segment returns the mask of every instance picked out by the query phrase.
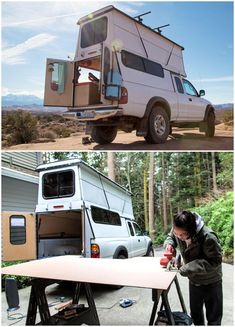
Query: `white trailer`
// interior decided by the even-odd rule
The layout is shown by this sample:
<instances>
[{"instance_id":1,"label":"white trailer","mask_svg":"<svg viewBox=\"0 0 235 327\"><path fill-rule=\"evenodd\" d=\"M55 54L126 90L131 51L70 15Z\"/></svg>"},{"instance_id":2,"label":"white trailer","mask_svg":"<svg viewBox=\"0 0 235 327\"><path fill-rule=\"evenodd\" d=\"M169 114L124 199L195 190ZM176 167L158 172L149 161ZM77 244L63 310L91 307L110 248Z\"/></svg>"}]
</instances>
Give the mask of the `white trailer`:
<instances>
[{"instance_id":1,"label":"white trailer","mask_svg":"<svg viewBox=\"0 0 235 327\"><path fill-rule=\"evenodd\" d=\"M166 141L172 126L185 127L200 127L200 131L205 131L207 136L214 136L214 110L211 103L201 98L205 93L204 89L198 92L186 78L182 53L183 47L147 26L140 21L129 16L112 6L108 6L84 17L79 20L80 30L74 61L66 61L54 59L47 59L44 105L49 106L64 106L69 107L67 117L72 117L80 121L86 122L86 131L98 143L110 143L115 139L118 129L128 132L135 130L138 136L144 136L148 143L161 143Z\"/></svg>"},{"instance_id":2,"label":"white trailer","mask_svg":"<svg viewBox=\"0 0 235 327\"><path fill-rule=\"evenodd\" d=\"M40 165L37 169L39 173L39 182L38 203L34 214L5 213L3 219L3 261L41 258L69 254L95 258L127 258L148 255L153 255L152 241L141 229L134 220L131 197L131 193L82 161L75 159Z\"/></svg>"}]
</instances>

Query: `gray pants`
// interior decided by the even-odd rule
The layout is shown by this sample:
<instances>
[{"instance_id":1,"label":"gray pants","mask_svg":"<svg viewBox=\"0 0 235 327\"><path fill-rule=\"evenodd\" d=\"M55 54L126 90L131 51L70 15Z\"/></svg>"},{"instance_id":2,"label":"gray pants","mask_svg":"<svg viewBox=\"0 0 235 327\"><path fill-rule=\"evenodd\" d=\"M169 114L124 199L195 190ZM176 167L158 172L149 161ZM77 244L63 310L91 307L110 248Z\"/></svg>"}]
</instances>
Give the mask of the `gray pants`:
<instances>
[{"instance_id":1,"label":"gray pants","mask_svg":"<svg viewBox=\"0 0 235 327\"><path fill-rule=\"evenodd\" d=\"M222 285L222 281L220 281L215 283L207 285L195 285L190 282L189 284L190 306L191 312L191 316L193 320L194 325L205 325L205 322L203 310L203 306L205 303L206 312L206 316L208 325L221 325L221 323L223 312L223 300Z\"/></svg>"}]
</instances>

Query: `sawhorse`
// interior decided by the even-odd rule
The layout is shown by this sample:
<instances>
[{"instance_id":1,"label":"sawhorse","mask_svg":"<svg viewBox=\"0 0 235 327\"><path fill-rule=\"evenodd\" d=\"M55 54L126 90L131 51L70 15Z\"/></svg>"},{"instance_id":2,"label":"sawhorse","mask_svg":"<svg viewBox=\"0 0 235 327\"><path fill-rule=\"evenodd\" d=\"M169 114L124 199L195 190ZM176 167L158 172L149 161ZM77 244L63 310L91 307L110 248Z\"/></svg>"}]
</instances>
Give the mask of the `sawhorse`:
<instances>
[{"instance_id":1,"label":"sawhorse","mask_svg":"<svg viewBox=\"0 0 235 327\"><path fill-rule=\"evenodd\" d=\"M88 306L85 311L80 313L75 317L68 320L60 318L56 315L51 317L46 296L45 291L46 287L58 281L38 278L32 280L32 284L27 315L26 325L35 325L36 323L37 310L38 308L41 320L40 324L45 325L79 325L84 323L88 325L100 325L98 316L91 288L89 283L83 283L79 282L75 283L75 288L73 296L72 304L78 304L82 288L83 288L87 300Z\"/></svg>"},{"instance_id":2,"label":"sawhorse","mask_svg":"<svg viewBox=\"0 0 235 327\"><path fill-rule=\"evenodd\" d=\"M178 280L176 275L173 281L167 290L152 290L152 299L154 302L150 320L148 325L153 325L156 323L156 319L157 309L160 298L161 298L161 303L160 310L165 309L169 325L175 325L175 321L171 310L168 298L168 294L171 287L173 283L174 282L176 286L177 294L178 294L182 310L186 315L188 313L187 312L184 301L179 284Z\"/></svg>"}]
</instances>

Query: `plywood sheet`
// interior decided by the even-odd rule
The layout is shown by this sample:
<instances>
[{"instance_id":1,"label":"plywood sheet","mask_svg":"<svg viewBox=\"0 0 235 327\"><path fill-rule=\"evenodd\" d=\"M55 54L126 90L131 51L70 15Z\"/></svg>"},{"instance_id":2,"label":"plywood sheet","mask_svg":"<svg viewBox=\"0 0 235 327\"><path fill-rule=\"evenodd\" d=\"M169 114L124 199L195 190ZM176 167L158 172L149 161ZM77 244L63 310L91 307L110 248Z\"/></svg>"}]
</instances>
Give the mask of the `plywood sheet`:
<instances>
[{"instance_id":1,"label":"plywood sheet","mask_svg":"<svg viewBox=\"0 0 235 327\"><path fill-rule=\"evenodd\" d=\"M159 265L160 258L154 258L146 257L122 260L118 259L98 259L84 258L77 256L62 256L38 260L34 260L29 262L3 268L2 269L2 274L9 274L50 279L84 282L106 284L121 285L125 286L140 287L165 290L170 286L176 274L175 272L168 272Z\"/></svg>"}]
</instances>

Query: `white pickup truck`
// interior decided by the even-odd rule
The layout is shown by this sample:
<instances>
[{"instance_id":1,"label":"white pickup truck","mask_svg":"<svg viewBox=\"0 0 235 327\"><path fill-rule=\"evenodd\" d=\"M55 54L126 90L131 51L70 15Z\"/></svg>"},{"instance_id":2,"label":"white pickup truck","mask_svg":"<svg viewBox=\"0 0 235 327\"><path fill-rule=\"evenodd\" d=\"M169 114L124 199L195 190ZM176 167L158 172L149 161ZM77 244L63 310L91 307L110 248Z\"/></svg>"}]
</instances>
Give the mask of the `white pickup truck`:
<instances>
[{"instance_id":1,"label":"white pickup truck","mask_svg":"<svg viewBox=\"0 0 235 327\"><path fill-rule=\"evenodd\" d=\"M165 142L173 127L198 127L208 137L214 136L215 128L215 115L213 106L210 102L202 98L205 94L204 90L197 91L194 87L186 78L182 52L184 48L143 23L140 19L131 17L112 6L108 6L79 19L80 30L75 57L73 61L67 61L55 59L47 59L44 101L44 106L64 106L68 108L67 117L86 123L86 134L91 135L94 141L101 144L110 143L115 139L118 129L128 132L136 131L136 136L142 136L150 143L161 143Z\"/></svg>"},{"instance_id":2,"label":"white pickup truck","mask_svg":"<svg viewBox=\"0 0 235 327\"><path fill-rule=\"evenodd\" d=\"M2 221L3 237L3 261L37 259L61 255L81 255L89 258L114 258L121 259L142 256L154 256L152 240L141 229L134 219L131 197L131 193L82 161L75 159L39 165L39 183L38 202L35 213L4 212Z\"/></svg>"}]
</instances>

